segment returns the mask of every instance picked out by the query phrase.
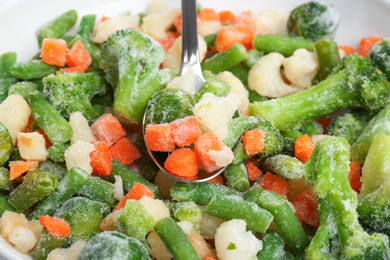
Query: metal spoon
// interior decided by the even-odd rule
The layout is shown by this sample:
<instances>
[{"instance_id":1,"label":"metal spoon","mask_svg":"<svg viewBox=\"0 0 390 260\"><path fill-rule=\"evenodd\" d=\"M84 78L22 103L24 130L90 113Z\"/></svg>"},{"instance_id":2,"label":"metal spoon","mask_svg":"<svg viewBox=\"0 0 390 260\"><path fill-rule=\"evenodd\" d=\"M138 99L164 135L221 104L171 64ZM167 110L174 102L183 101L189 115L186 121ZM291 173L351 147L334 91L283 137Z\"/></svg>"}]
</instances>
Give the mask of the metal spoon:
<instances>
[{"instance_id":1,"label":"metal spoon","mask_svg":"<svg viewBox=\"0 0 390 260\"><path fill-rule=\"evenodd\" d=\"M181 0L182 18L182 52L180 76L184 75L189 69L193 69L194 79L194 87L196 93L205 82L202 72L198 48L197 23L196 21L197 15L196 0ZM164 152L154 152L150 150L146 144L149 155L159 168L163 172L175 180L186 182L201 182L209 180L215 177L225 170L226 166L210 173L203 170L200 170L197 176L188 178L172 174L163 167L165 161L170 153ZM142 130L145 138L146 119L147 111L145 111L143 122L143 128ZM236 154L241 138L232 149L234 154Z\"/></svg>"}]
</instances>

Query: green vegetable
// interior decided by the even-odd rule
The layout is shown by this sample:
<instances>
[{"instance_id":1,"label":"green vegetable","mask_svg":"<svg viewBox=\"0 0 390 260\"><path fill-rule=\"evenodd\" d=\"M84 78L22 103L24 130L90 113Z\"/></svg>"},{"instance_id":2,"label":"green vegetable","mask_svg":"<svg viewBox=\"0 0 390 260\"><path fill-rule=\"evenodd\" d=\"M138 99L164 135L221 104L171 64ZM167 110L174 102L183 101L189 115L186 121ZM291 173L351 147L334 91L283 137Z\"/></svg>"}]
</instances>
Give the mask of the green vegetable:
<instances>
[{"instance_id":1,"label":"green vegetable","mask_svg":"<svg viewBox=\"0 0 390 260\"><path fill-rule=\"evenodd\" d=\"M65 165L60 163L56 163L50 160L45 160L47 161L43 161L39 162L39 167L42 171L51 173L54 174L60 181L68 172L68 171Z\"/></svg>"},{"instance_id":2,"label":"green vegetable","mask_svg":"<svg viewBox=\"0 0 390 260\"><path fill-rule=\"evenodd\" d=\"M112 207L114 207L118 202L114 197L114 185L110 182L104 180L98 177L97 177L92 176L78 191L76 195L88 198L92 200L108 204Z\"/></svg>"},{"instance_id":3,"label":"green vegetable","mask_svg":"<svg viewBox=\"0 0 390 260\"><path fill-rule=\"evenodd\" d=\"M33 83L28 81L22 81L16 83L11 86L10 87L8 91L8 95L14 95L16 94L21 95L26 101L28 98L28 94L33 91L36 90L37 90L37 86Z\"/></svg>"},{"instance_id":4,"label":"green vegetable","mask_svg":"<svg viewBox=\"0 0 390 260\"><path fill-rule=\"evenodd\" d=\"M250 68L240 63L232 67L226 70L230 72L242 82L245 87L247 84L248 75Z\"/></svg>"},{"instance_id":5,"label":"green vegetable","mask_svg":"<svg viewBox=\"0 0 390 260\"><path fill-rule=\"evenodd\" d=\"M202 218L201 211L200 207L194 202L193 201L189 201L187 202L182 202L170 203L169 206L170 211L173 218L178 221L187 221L192 223L195 231L199 231L199 226Z\"/></svg>"},{"instance_id":6,"label":"green vegetable","mask_svg":"<svg viewBox=\"0 0 390 260\"><path fill-rule=\"evenodd\" d=\"M101 59L100 63L102 68L105 72L107 81L113 86L115 91L113 108L116 115L123 123L130 124L136 124L141 122L144 111L149 100L156 91L161 90L172 78L172 73L168 70L159 70L159 66L165 57L165 52L161 45L137 30L133 29L127 29L123 30L119 30L112 34L102 46L101 51Z\"/></svg>"},{"instance_id":7,"label":"green vegetable","mask_svg":"<svg viewBox=\"0 0 390 260\"><path fill-rule=\"evenodd\" d=\"M24 61L16 63L10 68L10 74L15 77L21 79L27 80L34 79L39 79L43 77L47 76L57 71L58 67L44 63L42 60L32 60L28 61Z\"/></svg>"},{"instance_id":8,"label":"green vegetable","mask_svg":"<svg viewBox=\"0 0 390 260\"><path fill-rule=\"evenodd\" d=\"M253 49L248 51L248 57L245 61L245 65L250 68L254 66L260 58L264 56L264 53L255 49Z\"/></svg>"},{"instance_id":9,"label":"green vegetable","mask_svg":"<svg viewBox=\"0 0 390 260\"><path fill-rule=\"evenodd\" d=\"M12 77L10 73L10 68L16 63L17 57L16 53L14 52L8 52L1 55L0 56L0 103L1 103L5 100L8 95L8 91L10 86L16 82L16 78Z\"/></svg>"},{"instance_id":10,"label":"green vegetable","mask_svg":"<svg viewBox=\"0 0 390 260\"><path fill-rule=\"evenodd\" d=\"M55 162L65 162L65 150L69 147L67 146L69 145L56 143L52 145L47 149L48 157L49 158Z\"/></svg>"},{"instance_id":11,"label":"green vegetable","mask_svg":"<svg viewBox=\"0 0 390 260\"><path fill-rule=\"evenodd\" d=\"M5 192L10 191L13 187L13 182L14 181L10 180L10 175L9 170L3 167L0 167L0 191L4 191Z\"/></svg>"},{"instance_id":12,"label":"green vegetable","mask_svg":"<svg viewBox=\"0 0 390 260\"><path fill-rule=\"evenodd\" d=\"M287 22L287 29L290 35L295 36L302 37L313 41L317 41L322 39L326 39L331 40L334 38L340 19L339 15L336 9L330 4L324 1L319 2L315 1L310 1L299 6L290 12L290 15Z\"/></svg>"},{"instance_id":13,"label":"green vegetable","mask_svg":"<svg viewBox=\"0 0 390 260\"><path fill-rule=\"evenodd\" d=\"M0 218L5 211L19 212L16 209L11 206L8 202L8 197L5 195L1 193L0 194Z\"/></svg>"},{"instance_id":14,"label":"green vegetable","mask_svg":"<svg viewBox=\"0 0 390 260\"><path fill-rule=\"evenodd\" d=\"M338 109L349 107L358 107L367 109L374 112L379 110L389 103L390 90L390 86L382 72L372 66L368 60L359 55L353 54L345 56L341 66L332 73L328 78L317 85L311 88L296 94L268 101L254 103L249 105L249 114L259 116L269 121L277 128L281 130L285 130L326 116L330 113Z\"/></svg>"},{"instance_id":15,"label":"green vegetable","mask_svg":"<svg viewBox=\"0 0 390 260\"><path fill-rule=\"evenodd\" d=\"M390 55L390 39L385 39L383 40L378 42L373 45L368 55L368 57L373 65L379 68L382 72L386 74L386 75L389 81L390 77L390 69L388 65L390 58L389 53Z\"/></svg>"},{"instance_id":16,"label":"green vegetable","mask_svg":"<svg viewBox=\"0 0 390 260\"><path fill-rule=\"evenodd\" d=\"M359 119L355 114L351 113L347 113L343 115L338 117L329 124L327 128L325 133L329 135L332 135L345 138L348 142L349 144L353 145L356 141L362 132L366 124L366 122L362 120Z\"/></svg>"},{"instance_id":17,"label":"green vegetable","mask_svg":"<svg viewBox=\"0 0 390 260\"><path fill-rule=\"evenodd\" d=\"M288 252L284 250L285 244L283 240L277 232L272 230L268 230L262 237L263 247L258 253L257 256L258 260L275 260L273 259L287 260L294 259L294 257Z\"/></svg>"},{"instance_id":18,"label":"green vegetable","mask_svg":"<svg viewBox=\"0 0 390 260\"><path fill-rule=\"evenodd\" d=\"M138 166L140 170L140 175L148 181L153 181L157 174L159 170L159 168L149 156L149 154L147 150L142 132L134 133L132 141L133 143L140 152L142 156L138 160Z\"/></svg>"},{"instance_id":19,"label":"green vegetable","mask_svg":"<svg viewBox=\"0 0 390 260\"><path fill-rule=\"evenodd\" d=\"M218 97L225 97L229 92L231 88L229 84L222 80L215 78L211 78L213 79L208 79L194 95L194 96L196 103L200 100L205 93L211 93Z\"/></svg>"},{"instance_id":20,"label":"green vegetable","mask_svg":"<svg viewBox=\"0 0 390 260\"><path fill-rule=\"evenodd\" d=\"M10 157L13 149L14 144L9 132L5 126L1 123L0 124L0 166L3 166L7 161Z\"/></svg>"},{"instance_id":21,"label":"green vegetable","mask_svg":"<svg viewBox=\"0 0 390 260\"><path fill-rule=\"evenodd\" d=\"M244 192L249 189L250 183L248 177L248 175L245 164L242 162L240 162L236 164L229 164L224 172L224 176L226 180L226 185L230 188L231 188L240 192Z\"/></svg>"},{"instance_id":22,"label":"green vegetable","mask_svg":"<svg viewBox=\"0 0 390 260\"><path fill-rule=\"evenodd\" d=\"M310 159L305 165L306 172L305 179L307 183L314 186L317 196L321 221L320 226L306 251L306 259L325 259L334 256L338 256L344 259L389 259L389 240L387 236L383 234L377 233L370 235L364 231L358 220L358 215L356 211L357 203L357 194L351 187L348 179L350 158L348 142L344 139L339 137L327 137L317 143Z\"/></svg>"},{"instance_id":23,"label":"green vegetable","mask_svg":"<svg viewBox=\"0 0 390 260\"><path fill-rule=\"evenodd\" d=\"M254 48L267 54L273 52L277 52L281 54L286 57L291 56L297 49L301 49L303 48L309 51L313 51L313 42L300 38L291 37L283 35L274 35L270 34L266 35L262 34L257 34L254 38L253 44Z\"/></svg>"},{"instance_id":24,"label":"green vegetable","mask_svg":"<svg viewBox=\"0 0 390 260\"><path fill-rule=\"evenodd\" d=\"M204 39L206 43L208 48L212 47L214 45L217 35L218 34L212 34L204 36Z\"/></svg>"},{"instance_id":25,"label":"green vegetable","mask_svg":"<svg viewBox=\"0 0 390 260\"><path fill-rule=\"evenodd\" d=\"M86 39L89 41L92 41L92 37L95 24L96 16L95 14L87 14L89 15L84 15L81 19L80 24L78 29L77 34Z\"/></svg>"},{"instance_id":26,"label":"green vegetable","mask_svg":"<svg viewBox=\"0 0 390 260\"><path fill-rule=\"evenodd\" d=\"M332 73L333 69L337 67L341 62L338 50L338 46L336 42L324 40L320 40L314 44L314 48L317 55L320 67L317 76L320 82L321 81L325 79Z\"/></svg>"},{"instance_id":27,"label":"green vegetable","mask_svg":"<svg viewBox=\"0 0 390 260\"><path fill-rule=\"evenodd\" d=\"M294 157L289 157L291 156L281 154L277 154L266 158L262 165L264 167L269 171L274 173L288 180L296 179L301 177L305 174L304 165L301 161Z\"/></svg>"},{"instance_id":28,"label":"green vegetable","mask_svg":"<svg viewBox=\"0 0 390 260\"><path fill-rule=\"evenodd\" d=\"M40 239L37 245L34 249L32 253L32 256L34 260L46 260L49 253L53 250L57 248L61 248L64 244L65 240L63 237L50 234L46 229L44 229L41 234Z\"/></svg>"},{"instance_id":29,"label":"green vegetable","mask_svg":"<svg viewBox=\"0 0 390 260\"><path fill-rule=\"evenodd\" d=\"M300 128L300 132L304 135L304 134L308 134L310 137L314 135L316 135L323 134L324 130L322 124L321 124L316 121L312 121L305 124Z\"/></svg>"}]
</instances>

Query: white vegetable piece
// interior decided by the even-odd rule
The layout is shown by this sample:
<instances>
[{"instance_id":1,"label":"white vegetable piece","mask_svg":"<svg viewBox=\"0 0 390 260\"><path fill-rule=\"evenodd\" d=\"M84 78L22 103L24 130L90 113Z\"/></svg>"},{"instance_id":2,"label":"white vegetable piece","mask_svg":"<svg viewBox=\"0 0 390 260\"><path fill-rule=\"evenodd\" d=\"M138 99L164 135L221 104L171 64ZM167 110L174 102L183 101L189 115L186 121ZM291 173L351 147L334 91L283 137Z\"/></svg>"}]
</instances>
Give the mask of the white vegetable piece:
<instances>
[{"instance_id":1,"label":"white vegetable piece","mask_svg":"<svg viewBox=\"0 0 390 260\"><path fill-rule=\"evenodd\" d=\"M22 227L27 228L29 227L29 223L27 219L24 214L20 213L21 214L9 211L5 211L1 217L0 220L0 233L2 237L8 240L9 239L9 235L18 227Z\"/></svg>"},{"instance_id":2,"label":"white vegetable piece","mask_svg":"<svg viewBox=\"0 0 390 260\"><path fill-rule=\"evenodd\" d=\"M243 220L234 219L223 223L217 230L215 237L215 246L217 251L217 255L219 259L224 260L238 260L236 259L245 260L253 260L257 259L256 255L262 248L262 241L256 238L250 231L246 231L246 222Z\"/></svg>"},{"instance_id":3,"label":"white vegetable piece","mask_svg":"<svg viewBox=\"0 0 390 260\"><path fill-rule=\"evenodd\" d=\"M168 51L164 60L162 64L164 68L168 68L172 70L175 74L179 74L180 70L181 59L182 51L182 38L178 37L175 41L171 48ZM202 62L205 57L205 55L207 51L207 45L203 38L204 37L202 37L198 35L198 45L200 60Z\"/></svg>"},{"instance_id":4,"label":"white vegetable piece","mask_svg":"<svg viewBox=\"0 0 390 260\"><path fill-rule=\"evenodd\" d=\"M172 258L170 254L167 250L163 242L160 237L159 237L155 231L151 231L147 237L147 241L150 247L151 247L151 251L150 255L153 259L160 260L171 260Z\"/></svg>"},{"instance_id":5,"label":"white vegetable piece","mask_svg":"<svg viewBox=\"0 0 390 260\"><path fill-rule=\"evenodd\" d=\"M240 80L230 72L226 71L223 72L218 74L217 78L222 80L229 84L231 88L229 93L235 93L240 99L239 109L241 114L241 115L245 115L247 111L249 103L249 93L248 91Z\"/></svg>"},{"instance_id":6,"label":"white vegetable piece","mask_svg":"<svg viewBox=\"0 0 390 260\"><path fill-rule=\"evenodd\" d=\"M154 218L155 222L159 221L159 220L170 216L170 213L168 208L162 200L155 199L145 196L144 195L139 201L141 205L142 205L146 212Z\"/></svg>"},{"instance_id":7,"label":"white vegetable piece","mask_svg":"<svg viewBox=\"0 0 390 260\"><path fill-rule=\"evenodd\" d=\"M115 225L115 222L116 220L123 211L123 208L122 208L112 212L105 217L100 226L100 229L104 231L117 231L117 229Z\"/></svg>"},{"instance_id":8,"label":"white vegetable piece","mask_svg":"<svg viewBox=\"0 0 390 260\"><path fill-rule=\"evenodd\" d=\"M189 235L193 230L193 223L188 221L181 221L177 222L177 223L186 235Z\"/></svg>"},{"instance_id":9,"label":"white vegetable piece","mask_svg":"<svg viewBox=\"0 0 390 260\"><path fill-rule=\"evenodd\" d=\"M72 128L73 134L71 138L71 142L82 141L88 142L92 142L97 140L95 136L93 135L88 123L87 119L83 116L82 112L74 112L70 114L69 120L69 124L70 124Z\"/></svg>"},{"instance_id":10,"label":"white vegetable piece","mask_svg":"<svg viewBox=\"0 0 390 260\"><path fill-rule=\"evenodd\" d=\"M47 260L78 260L82 250L88 242L84 240L78 240L78 241L74 243L68 248L58 248L50 252L48 256L47 255Z\"/></svg>"},{"instance_id":11,"label":"white vegetable piece","mask_svg":"<svg viewBox=\"0 0 390 260\"><path fill-rule=\"evenodd\" d=\"M39 220L32 220L30 221L29 222L29 228L33 233L35 236L37 240L38 241L39 241L43 227L40 222Z\"/></svg>"},{"instance_id":12,"label":"white vegetable piece","mask_svg":"<svg viewBox=\"0 0 390 260\"><path fill-rule=\"evenodd\" d=\"M202 213L202 218L199 227L200 234L205 238L208 239L214 239L218 227L225 221L221 219L207 214Z\"/></svg>"},{"instance_id":13,"label":"white vegetable piece","mask_svg":"<svg viewBox=\"0 0 390 260\"><path fill-rule=\"evenodd\" d=\"M98 24L96 27L96 31L92 41L99 44L104 43L108 38L111 34L118 30L126 29L131 28L137 28L139 27L140 17L137 15L127 15L125 16L118 17L114 18L111 18Z\"/></svg>"},{"instance_id":14,"label":"white vegetable piece","mask_svg":"<svg viewBox=\"0 0 390 260\"><path fill-rule=\"evenodd\" d=\"M280 69L284 59L284 56L278 53L271 53L266 55L259 59L249 72L248 77L248 85L251 90L255 91L260 95L273 98L277 98L286 95L295 93L303 90L299 87L287 85L283 80L280 73Z\"/></svg>"},{"instance_id":15,"label":"white vegetable piece","mask_svg":"<svg viewBox=\"0 0 390 260\"><path fill-rule=\"evenodd\" d=\"M284 68L284 72L288 80L294 85L298 87L304 88L308 88L312 86L311 82L317 73L319 69L319 63L317 55L313 52L310 52L305 49L297 49L293 55L289 57L284 59L283 64Z\"/></svg>"},{"instance_id":16,"label":"white vegetable piece","mask_svg":"<svg viewBox=\"0 0 390 260\"><path fill-rule=\"evenodd\" d=\"M211 160L213 160L218 167L224 167L231 163L233 161L234 157L234 155L231 149L226 146L223 146L222 150L217 151L215 150L211 150L208 152L208 156L209 154Z\"/></svg>"},{"instance_id":17,"label":"white vegetable piece","mask_svg":"<svg viewBox=\"0 0 390 260\"><path fill-rule=\"evenodd\" d=\"M17 136L18 143L18 147L20 152L21 157L25 160L32 160L45 161L47 158L47 154L44 136L36 132L27 133L19 132Z\"/></svg>"},{"instance_id":18,"label":"white vegetable piece","mask_svg":"<svg viewBox=\"0 0 390 260\"><path fill-rule=\"evenodd\" d=\"M66 166L68 170L69 171L72 167L77 166L84 170L89 174L91 174L93 170L90 164L90 154L95 148L93 144L86 142L82 141L78 141L73 143L70 147L65 150L65 156Z\"/></svg>"},{"instance_id":19,"label":"white vegetable piece","mask_svg":"<svg viewBox=\"0 0 390 260\"><path fill-rule=\"evenodd\" d=\"M115 178L114 189L114 193L113 197L118 200L120 201L124 196L123 183L121 176L117 175L115 175L114 178Z\"/></svg>"},{"instance_id":20,"label":"white vegetable piece","mask_svg":"<svg viewBox=\"0 0 390 260\"><path fill-rule=\"evenodd\" d=\"M0 122L7 128L14 143L15 143L17 136L18 132L22 131L26 126L28 122L29 117L31 113L31 110L28 104L21 95L9 95L0 105Z\"/></svg>"},{"instance_id":21,"label":"white vegetable piece","mask_svg":"<svg viewBox=\"0 0 390 260\"><path fill-rule=\"evenodd\" d=\"M314 135L310 137L311 140L314 146L321 140L329 136L330 135L321 134L317 134L319 135Z\"/></svg>"},{"instance_id":22,"label":"white vegetable piece","mask_svg":"<svg viewBox=\"0 0 390 260\"><path fill-rule=\"evenodd\" d=\"M158 39L166 39L167 37L166 32L169 28L174 22L177 17L178 16L179 16L181 12L180 8L175 8L177 9L172 9L165 12L162 12L148 15L143 18L143 22L141 26L141 30L148 35L153 38L157 40Z\"/></svg>"},{"instance_id":23,"label":"white vegetable piece","mask_svg":"<svg viewBox=\"0 0 390 260\"><path fill-rule=\"evenodd\" d=\"M262 34L275 34L279 35L283 33L284 31L286 22L289 15L290 14L286 11L282 9L278 8L279 9L272 9L266 10L260 13L255 17L254 21L256 28L257 33Z\"/></svg>"},{"instance_id":24,"label":"white vegetable piece","mask_svg":"<svg viewBox=\"0 0 390 260\"><path fill-rule=\"evenodd\" d=\"M215 34L219 31L221 27L221 23L218 21L203 21L199 26L198 30L198 34L203 37L204 37L211 34Z\"/></svg>"},{"instance_id":25,"label":"white vegetable piece","mask_svg":"<svg viewBox=\"0 0 390 260\"><path fill-rule=\"evenodd\" d=\"M215 254L206 241L200 234L194 231L191 232L191 233L187 235L191 243L195 250L198 254L201 259L203 259L207 257L214 257L215 259Z\"/></svg>"},{"instance_id":26,"label":"white vegetable piece","mask_svg":"<svg viewBox=\"0 0 390 260\"><path fill-rule=\"evenodd\" d=\"M33 232L28 228L22 227L20 226L16 228L9 235L9 242L13 244L16 250L17 250L22 253L26 253L32 250L36 244L37 240Z\"/></svg>"},{"instance_id":27,"label":"white vegetable piece","mask_svg":"<svg viewBox=\"0 0 390 260\"><path fill-rule=\"evenodd\" d=\"M173 88L180 89L189 93L193 95L194 93L195 95L194 82L194 73L192 69L191 68L187 70L184 75L175 77L172 81L167 84L167 88Z\"/></svg>"},{"instance_id":28,"label":"white vegetable piece","mask_svg":"<svg viewBox=\"0 0 390 260\"><path fill-rule=\"evenodd\" d=\"M155 0L151 2L147 9L146 14L148 15L155 14L167 11L169 10L169 5L165 2L159 0Z\"/></svg>"}]
</instances>

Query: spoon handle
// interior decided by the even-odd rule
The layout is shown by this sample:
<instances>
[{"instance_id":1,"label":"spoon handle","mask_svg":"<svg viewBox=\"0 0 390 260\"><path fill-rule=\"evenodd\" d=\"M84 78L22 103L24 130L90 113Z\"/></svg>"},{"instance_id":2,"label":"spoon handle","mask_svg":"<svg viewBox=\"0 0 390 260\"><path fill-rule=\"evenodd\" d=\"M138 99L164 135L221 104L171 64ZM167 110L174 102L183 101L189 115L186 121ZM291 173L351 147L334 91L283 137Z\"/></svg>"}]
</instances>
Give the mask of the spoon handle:
<instances>
[{"instance_id":1,"label":"spoon handle","mask_svg":"<svg viewBox=\"0 0 390 260\"><path fill-rule=\"evenodd\" d=\"M181 0L182 6L182 50L181 65L180 76L186 73L188 69L192 69L194 73L195 87L195 91L196 93L205 81L202 74L201 66L198 48L197 23L197 13L196 0Z\"/></svg>"}]
</instances>

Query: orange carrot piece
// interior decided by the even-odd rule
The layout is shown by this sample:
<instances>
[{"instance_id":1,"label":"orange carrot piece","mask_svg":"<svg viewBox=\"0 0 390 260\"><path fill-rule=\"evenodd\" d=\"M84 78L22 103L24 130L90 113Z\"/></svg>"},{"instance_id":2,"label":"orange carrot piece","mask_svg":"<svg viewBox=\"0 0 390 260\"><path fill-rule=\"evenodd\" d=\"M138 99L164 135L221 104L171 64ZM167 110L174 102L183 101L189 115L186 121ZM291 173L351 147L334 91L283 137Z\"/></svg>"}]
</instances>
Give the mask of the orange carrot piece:
<instances>
[{"instance_id":1,"label":"orange carrot piece","mask_svg":"<svg viewBox=\"0 0 390 260\"><path fill-rule=\"evenodd\" d=\"M108 20L112 18L109 17L104 15L102 15L100 22L103 22Z\"/></svg>"},{"instance_id":2,"label":"orange carrot piece","mask_svg":"<svg viewBox=\"0 0 390 260\"><path fill-rule=\"evenodd\" d=\"M254 12L252 10L249 10L242 12L239 16L238 15L234 21L235 24L254 24Z\"/></svg>"},{"instance_id":3,"label":"orange carrot piece","mask_svg":"<svg viewBox=\"0 0 390 260\"><path fill-rule=\"evenodd\" d=\"M322 125L324 130L325 131L329 124L331 120L331 118L330 117L326 117L326 118L317 119L316 121Z\"/></svg>"},{"instance_id":4,"label":"orange carrot piece","mask_svg":"<svg viewBox=\"0 0 390 260\"><path fill-rule=\"evenodd\" d=\"M283 196L287 196L288 193L290 189L286 180L280 177L269 172L268 171L261 181L260 184L263 189L276 193Z\"/></svg>"},{"instance_id":5,"label":"orange carrot piece","mask_svg":"<svg viewBox=\"0 0 390 260\"><path fill-rule=\"evenodd\" d=\"M145 142L148 147L151 151L161 151L170 152L174 150L175 148L175 143L172 135L171 126L171 125L167 123L165 124L149 124L146 126L145 133Z\"/></svg>"},{"instance_id":6,"label":"orange carrot piece","mask_svg":"<svg viewBox=\"0 0 390 260\"><path fill-rule=\"evenodd\" d=\"M207 181L209 182L217 184L224 185L224 183L222 175L217 175L217 176Z\"/></svg>"},{"instance_id":7,"label":"orange carrot piece","mask_svg":"<svg viewBox=\"0 0 390 260\"><path fill-rule=\"evenodd\" d=\"M124 207L128 199L139 200L143 197L146 196L152 198L154 198L154 194L152 190L151 190L146 186L138 182L136 183L135 183L131 189L122 199L116 206L114 209L114 211L118 210Z\"/></svg>"},{"instance_id":8,"label":"orange carrot piece","mask_svg":"<svg viewBox=\"0 0 390 260\"><path fill-rule=\"evenodd\" d=\"M70 226L64 219L47 215L43 216L39 216L39 220L43 227L45 227L49 233L53 235L63 237L67 237L70 232Z\"/></svg>"},{"instance_id":9,"label":"orange carrot piece","mask_svg":"<svg viewBox=\"0 0 390 260\"><path fill-rule=\"evenodd\" d=\"M218 13L216 13L214 9L208 8L204 8L198 13L197 17L203 22L208 21L218 21L219 23L220 19Z\"/></svg>"},{"instance_id":10,"label":"orange carrot piece","mask_svg":"<svg viewBox=\"0 0 390 260\"><path fill-rule=\"evenodd\" d=\"M212 172L220 168L212 158L209 153L211 150L215 151L219 151L223 149L224 145L222 141L214 134L214 133L211 132L204 134L198 138L195 142L195 152L200 163L205 169L208 172Z\"/></svg>"},{"instance_id":11,"label":"orange carrot piece","mask_svg":"<svg viewBox=\"0 0 390 260\"><path fill-rule=\"evenodd\" d=\"M109 149L105 142L101 141L96 141L94 142L90 142L94 145L95 149L89 154L90 158L90 164L93 170L93 174L99 176L107 176L111 174L111 169L112 157Z\"/></svg>"},{"instance_id":12,"label":"orange carrot piece","mask_svg":"<svg viewBox=\"0 0 390 260\"><path fill-rule=\"evenodd\" d=\"M235 44L235 43L240 41L241 39L245 37L244 33L241 32L234 27L224 26L222 26L219 31L216 38L215 43L216 49L219 53L225 51Z\"/></svg>"},{"instance_id":13,"label":"orange carrot piece","mask_svg":"<svg viewBox=\"0 0 390 260\"><path fill-rule=\"evenodd\" d=\"M305 163L309 160L314 149L314 146L310 138L306 133L305 135L298 137L295 142L295 157L296 157L302 161L304 163Z\"/></svg>"},{"instance_id":14,"label":"orange carrot piece","mask_svg":"<svg viewBox=\"0 0 390 260\"><path fill-rule=\"evenodd\" d=\"M260 153L264 148L265 141L264 139L266 134L265 132L261 132L257 130L249 130L244 133L243 140L243 142L245 149L247 155L252 155Z\"/></svg>"},{"instance_id":15,"label":"orange carrot piece","mask_svg":"<svg viewBox=\"0 0 390 260\"><path fill-rule=\"evenodd\" d=\"M187 117L180 119L178 119L170 123L173 139L177 146L184 147L182 146L187 146L195 142L202 134L200 127L195 117L193 116L187 116Z\"/></svg>"},{"instance_id":16,"label":"orange carrot piece","mask_svg":"<svg viewBox=\"0 0 390 260\"><path fill-rule=\"evenodd\" d=\"M256 32L256 28L254 24L240 23L242 24L236 24L235 27L238 31L242 33L242 37L239 42L243 44L245 48L249 50L254 48L252 43Z\"/></svg>"},{"instance_id":17,"label":"orange carrot piece","mask_svg":"<svg viewBox=\"0 0 390 260\"><path fill-rule=\"evenodd\" d=\"M294 207L296 211L295 214L300 218L306 223L312 226L319 227L320 221L320 216L318 208L318 203L316 195L312 193L306 191L302 191L296 198L293 202Z\"/></svg>"},{"instance_id":18,"label":"orange carrot piece","mask_svg":"<svg viewBox=\"0 0 390 260\"><path fill-rule=\"evenodd\" d=\"M76 67L80 67L83 71L84 72L88 69L92 62L92 59L89 53L82 42L78 41L73 44L71 48L66 55L66 63L69 68Z\"/></svg>"},{"instance_id":19,"label":"orange carrot piece","mask_svg":"<svg viewBox=\"0 0 390 260\"><path fill-rule=\"evenodd\" d=\"M350 171L348 176L350 183L351 187L358 193L360 193L360 189L362 184L360 177L360 168L359 164L353 161L351 161L349 167L350 165Z\"/></svg>"},{"instance_id":20,"label":"orange carrot piece","mask_svg":"<svg viewBox=\"0 0 390 260\"><path fill-rule=\"evenodd\" d=\"M13 180L20 176L22 174L28 171L37 167L38 167L39 161L35 160L28 160L26 161L20 160L18 161L12 161L9 163L10 171L10 180Z\"/></svg>"},{"instance_id":21,"label":"orange carrot piece","mask_svg":"<svg viewBox=\"0 0 390 260\"><path fill-rule=\"evenodd\" d=\"M260 162L253 157L251 157L249 158L245 160L244 159L244 164L246 164L250 163L257 167L261 166L260 165Z\"/></svg>"},{"instance_id":22,"label":"orange carrot piece","mask_svg":"<svg viewBox=\"0 0 390 260\"><path fill-rule=\"evenodd\" d=\"M108 147L109 147L114 143L124 136L126 136L126 132L122 125L121 124L118 119L111 114L107 113L99 117L91 126L91 130L95 137L100 141L104 141Z\"/></svg>"},{"instance_id":23,"label":"orange carrot piece","mask_svg":"<svg viewBox=\"0 0 390 260\"><path fill-rule=\"evenodd\" d=\"M126 137L123 137L120 139L111 146L110 145L109 150L111 153L112 157L116 160L121 162L126 165L130 164L134 161L140 158L141 158L141 154L131 141Z\"/></svg>"},{"instance_id":24,"label":"orange carrot piece","mask_svg":"<svg viewBox=\"0 0 390 260\"><path fill-rule=\"evenodd\" d=\"M234 22L236 18L235 14L230 11L221 11L217 14L219 15L219 19L221 23L232 23Z\"/></svg>"},{"instance_id":25,"label":"orange carrot piece","mask_svg":"<svg viewBox=\"0 0 390 260\"><path fill-rule=\"evenodd\" d=\"M360 43L359 46L358 50L358 54L366 58L367 58L368 55L370 51L372 46L376 43L384 39L382 38L384 37L364 37L366 38L362 38Z\"/></svg>"},{"instance_id":26,"label":"orange carrot piece","mask_svg":"<svg viewBox=\"0 0 390 260\"><path fill-rule=\"evenodd\" d=\"M205 257L204 259L201 260L218 260L218 259L213 257L207 256L209 257Z\"/></svg>"},{"instance_id":27,"label":"orange carrot piece","mask_svg":"<svg viewBox=\"0 0 390 260\"><path fill-rule=\"evenodd\" d=\"M185 177L193 177L197 175L199 170L198 165L196 154L194 151L188 148L180 148L175 150L169 155L164 164L164 168L169 172L174 175Z\"/></svg>"},{"instance_id":28,"label":"orange carrot piece","mask_svg":"<svg viewBox=\"0 0 390 260\"><path fill-rule=\"evenodd\" d=\"M157 39L157 43L158 41L162 46L163 47L165 52L167 52L173 45L176 40L180 35L177 33L169 31L166 31L167 39Z\"/></svg>"},{"instance_id":29,"label":"orange carrot piece","mask_svg":"<svg viewBox=\"0 0 390 260\"><path fill-rule=\"evenodd\" d=\"M346 45L341 45L337 47L339 48L337 49L340 49L344 51L345 55L351 54L355 52L354 48L352 46Z\"/></svg>"},{"instance_id":30,"label":"orange carrot piece","mask_svg":"<svg viewBox=\"0 0 390 260\"><path fill-rule=\"evenodd\" d=\"M182 34L182 18L181 14L175 19L174 24L174 25L177 31L181 34ZM201 24L202 22L197 16L197 27L198 29Z\"/></svg>"},{"instance_id":31,"label":"orange carrot piece","mask_svg":"<svg viewBox=\"0 0 390 260\"><path fill-rule=\"evenodd\" d=\"M31 114L30 114L27 125L26 124L25 128L20 132L27 133L31 131L31 127L34 120Z\"/></svg>"},{"instance_id":32,"label":"orange carrot piece","mask_svg":"<svg viewBox=\"0 0 390 260\"><path fill-rule=\"evenodd\" d=\"M263 171L261 170L252 163L247 163L245 164L249 180L252 181L258 181L262 175L263 173Z\"/></svg>"},{"instance_id":33,"label":"orange carrot piece","mask_svg":"<svg viewBox=\"0 0 390 260\"><path fill-rule=\"evenodd\" d=\"M48 64L57 66L61 67L65 66L66 62L67 44L65 40L59 39L51 39L45 38L42 43L41 54L42 61Z\"/></svg>"},{"instance_id":34,"label":"orange carrot piece","mask_svg":"<svg viewBox=\"0 0 390 260\"><path fill-rule=\"evenodd\" d=\"M38 129L34 132L36 132L40 134L44 137L45 141L45 143L46 149L51 148L49 147L53 145L53 144L47 136L43 131L44 130Z\"/></svg>"},{"instance_id":35,"label":"orange carrot piece","mask_svg":"<svg viewBox=\"0 0 390 260\"><path fill-rule=\"evenodd\" d=\"M59 71L63 73L72 73L74 72L83 73L86 71L80 66L74 66L76 67L61 68Z\"/></svg>"}]
</instances>

